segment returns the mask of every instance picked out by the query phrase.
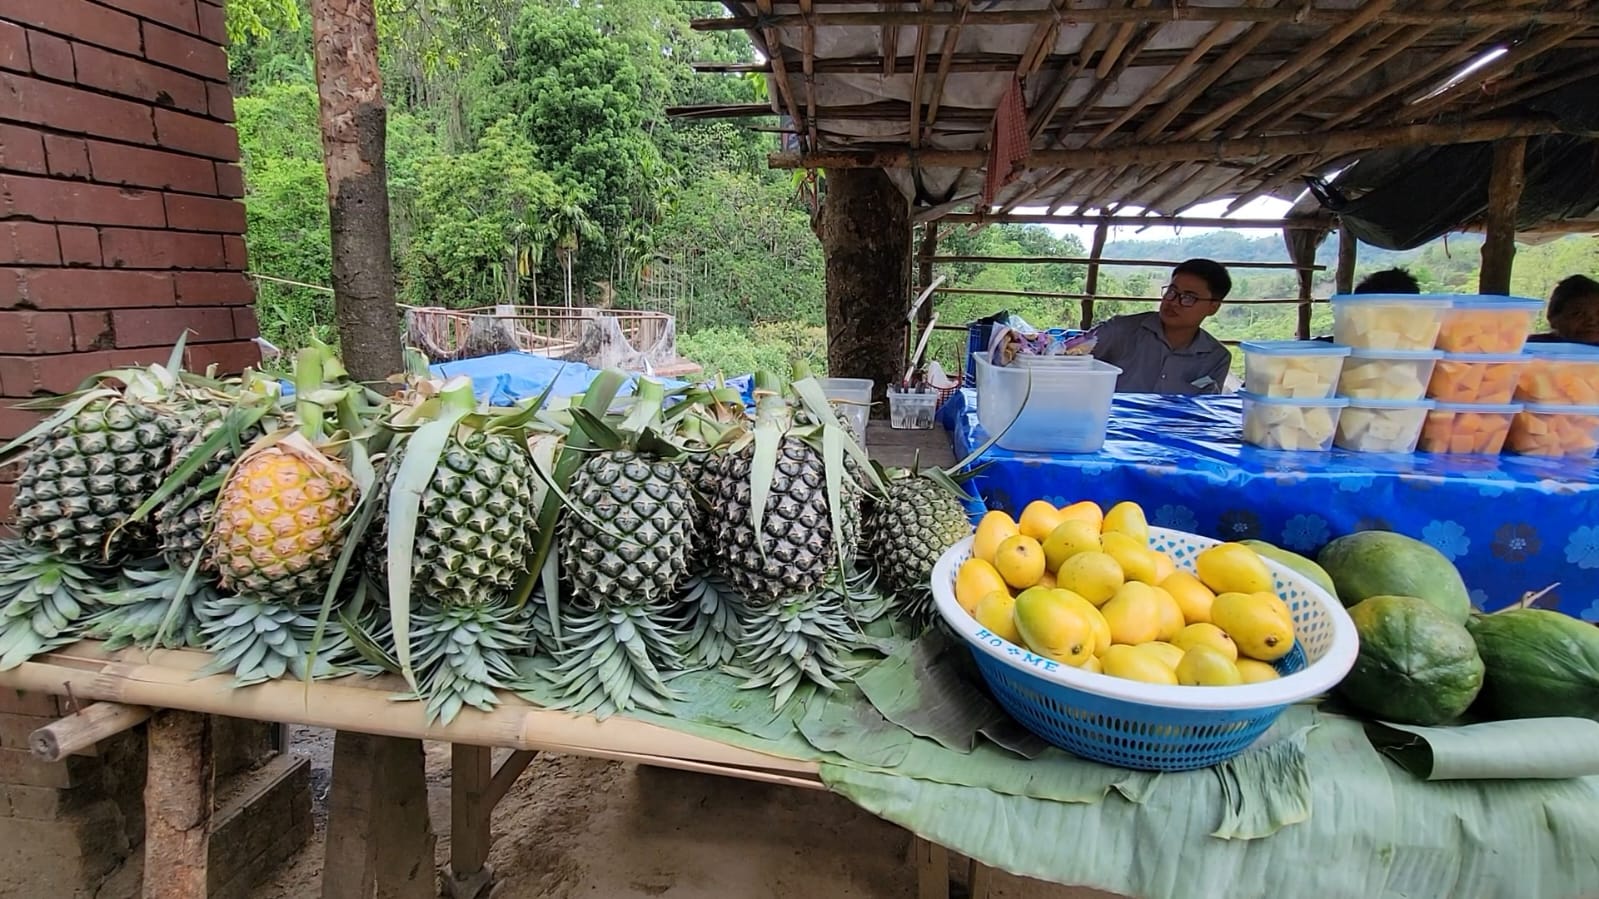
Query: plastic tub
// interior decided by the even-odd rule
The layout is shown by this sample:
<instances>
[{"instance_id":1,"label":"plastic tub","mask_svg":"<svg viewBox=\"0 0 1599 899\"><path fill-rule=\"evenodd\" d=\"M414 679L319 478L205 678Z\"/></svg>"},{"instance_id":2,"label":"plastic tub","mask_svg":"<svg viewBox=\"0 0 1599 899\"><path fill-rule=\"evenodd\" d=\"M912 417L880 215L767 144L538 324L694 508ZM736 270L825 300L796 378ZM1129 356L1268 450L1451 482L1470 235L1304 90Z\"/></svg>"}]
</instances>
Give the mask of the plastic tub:
<instances>
[{"instance_id":1,"label":"plastic tub","mask_svg":"<svg viewBox=\"0 0 1599 899\"><path fill-rule=\"evenodd\" d=\"M1243 412L1243 441L1265 449L1300 451L1325 451L1330 449L1340 415L1350 401L1342 398L1293 398L1264 396L1248 392L1240 392Z\"/></svg>"},{"instance_id":2,"label":"plastic tub","mask_svg":"<svg viewBox=\"0 0 1599 899\"><path fill-rule=\"evenodd\" d=\"M1530 358L1521 353L1501 354L1464 354L1448 353L1435 365L1428 387L1427 397L1450 403L1503 404L1513 401L1518 383Z\"/></svg>"},{"instance_id":3,"label":"plastic tub","mask_svg":"<svg viewBox=\"0 0 1599 899\"><path fill-rule=\"evenodd\" d=\"M1488 404L1438 403L1426 416L1418 444L1419 451L1435 453L1470 454L1499 454L1503 449L1514 415L1524 408L1519 404Z\"/></svg>"},{"instance_id":4,"label":"plastic tub","mask_svg":"<svg viewBox=\"0 0 1599 899\"><path fill-rule=\"evenodd\" d=\"M1251 341L1240 344L1245 360L1244 390L1257 396L1317 399L1332 397L1350 348L1320 341Z\"/></svg>"},{"instance_id":5,"label":"plastic tub","mask_svg":"<svg viewBox=\"0 0 1599 899\"><path fill-rule=\"evenodd\" d=\"M1354 349L1344 363L1338 384L1338 395L1353 399L1418 400L1424 397L1436 363L1444 354L1431 350L1408 351Z\"/></svg>"},{"instance_id":6,"label":"plastic tub","mask_svg":"<svg viewBox=\"0 0 1599 899\"><path fill-rule=\"evenodd\" d=\"M1397 453L1411 453L1415 450L1427 413L1437 405L1432 400L1351 400L1339 418L1333 445L1343 449L1358 452Z\"/></svg>"},{"instance_id":7,"label":"plastic tub","mask_svg":"<svg viewBox=\"0 0 1599 899\"><path fill-rule=\"evenodd\" d=\"M1586 458L1594 456L1599 444L1599 406L1545 406L1528 404L1513 417L1505 447L1515 454Z\"/></svg>"},{"instance_id":8,"label":"plastic tub","mask_svg":"<svg viewBox=\"0 0 1599 899\"><path fill-rule=\"evenodd\" d=\"M1507 296L1456 296L1452 306L1444 315L1436 342L1437 348L1450 352L1496 354L1517 353L1525 346L1538 313L1543 307L1542 300Z\"/></svg>"},{"instance_id":9,"label":"plastic tub","mask_svg":"<svg viewBox=\"0 0 1599 899\"><path fill-rule=\"evenodd\" d=\"M851 429L858 444L864 448L866 442L866 434L872 394L876 383L869 379L839 378L821 378L820 382L826 397L831 401L840 417Z\"/></svg>"},{"instance_id":10,"label":"plastic tub","mask_svg":"<svg viewBox=\"0 0 1599 899\"><path fill-rule=\"evenodd\" d=\"M1334 339L1336 343L1360 349L1389 350L1433 350L1444 314L1452 307L1453 297L1442 295L1370 294L1335 295L1330 299L1334 320Z\"/></svg>"},{"instance_id":11,"label":"plastic tub","mask_svg":"<svg viewBox=\"0 0 1599 899\"><path fill-rule=\"evenodd\" d=\"M939 397L939 391L927 390L921 392L892 388L887 393L890 415L890 426L894 429L905 429L924 430L932 428Z\"/></svg>"},{"instance_id":12,"label":"plastic tub","mask_svg":"<svg viewBox=\"0 0 1599 899\"><path fill-rule=\"evenodd\" d=\"M1516 401L1545 405L1599 406L1599 347L1567 343L1544 343L1530 345L1524 352L1529 361L1519 380L1515 395Z\"/></svg>"},{"instance_id":13,"label":"plastic tub","mask_svg":"<svg viewBox=\"0 0 1599 899\"><path fill-rule=\"evenodd\" d=\"M998 435L997 446L1019 452L1097 453L1104 443L1115 385L1122 369L1094 358L1086 365L1026 367L996 367L980 357L976 362L979 422L990 435Z\"/></svg>"}]
</instances>

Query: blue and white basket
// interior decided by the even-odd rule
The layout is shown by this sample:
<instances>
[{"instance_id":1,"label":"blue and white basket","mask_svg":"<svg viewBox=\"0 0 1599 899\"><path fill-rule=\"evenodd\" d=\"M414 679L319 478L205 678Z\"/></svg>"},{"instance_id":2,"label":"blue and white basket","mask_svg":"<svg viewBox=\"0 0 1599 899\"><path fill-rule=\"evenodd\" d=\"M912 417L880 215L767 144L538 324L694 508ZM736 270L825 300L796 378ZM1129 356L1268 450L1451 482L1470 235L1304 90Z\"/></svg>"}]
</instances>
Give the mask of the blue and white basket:
<instances>
[{"instance_id":1,"label":"blue and white basket","mask_svg":"<svg viewBox=\"0 0 1599 899\"><path fill-rule=\"evenodd\" d=\"M1293 612L1297 646L1274 666L1284 676L1271 682L1223 687L1152 685L1090 672L1044 658L1002 639L975 621L955 600L954 583L959 566L971 556L970 537L946 551L935 566L931 580L937 608L947 625L970 645L978 667L998 702L1033 733L1064 750L1107 764L1143 770L1176 771L1214 766L1241 753L1258 740L1289 704L1323 693L1338 684L1354 664L1359 644L1354 625L1338 600L1300 575L1267 558L1278 591ZM1170 554L1180 569L1193 573L1195 555L1221 541L1172 530L1151 527L1150 547Z\"/></svg>"}]
</instances>

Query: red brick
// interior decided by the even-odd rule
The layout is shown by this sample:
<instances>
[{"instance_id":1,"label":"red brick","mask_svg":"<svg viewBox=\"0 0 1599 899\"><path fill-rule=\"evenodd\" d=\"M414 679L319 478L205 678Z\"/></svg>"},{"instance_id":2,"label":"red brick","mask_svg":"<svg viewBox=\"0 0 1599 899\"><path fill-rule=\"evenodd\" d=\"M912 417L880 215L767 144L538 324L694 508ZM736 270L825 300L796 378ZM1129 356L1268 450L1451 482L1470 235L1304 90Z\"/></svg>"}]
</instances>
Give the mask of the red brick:
<instances>
[{"instance_id":1,"label":"red brick","mask_svg":"<svg viewBox=\"0 0 1599 899\"><path fill-rule=\"evenodd\" d=\"M75 48L77 79L80 84L150 102L159 106L169 106L204 114L208 109L207 82L169 69L79 43Z\"/></svg>"},{"instance_id":2,"label":"red brick","mask_svg":"<svg viewBox=\"0 0 1599 899\"><path fill-rule=\"evenodd\" d=\"M0 269L0 307L24 302L39 310L79 310L171 305L175 302L172 272L142 272L90 269ZM16 299L7 304L5 284L15 284Z\"/></svg>"},{"instance_id":3,"label":"red brick","mask_svg":"<svg viewBox=\"0 0 1599 899\"><path fill-rule=\"evenodd\" d=\"M138 21L132 17L86 0L6 0L3 13L7 19L81 41L136 54L140 52L141 40Z\"/></svg>"},{"instance_id":4,"label":"red brick","mask_svg":"<svg viewBox=\"0 0 1599 899\"><path fill-rule=\"evenodd\" d=\"M35 355L71 352L74 348L71 321L68 314L52 312L7 311L0 313L0 353L10 354Z\"/></svg>"},{"instance_id":5,"label":"red brick","mask_svg":"<svg viewBox=\"0 0 1599 899\"><path fill-rule=\"evenodd\" d=\"M208 114L213 118L228 122L232 122L236 119L232 91L226 84L207 83L208 103Z\"/></svg>"},{"instance_id":6,"label":"red brick","mask_svg":"<svg viewBox=\"0 0 1599 899\"><path fill-rule=\"evenodd\" d=\"M225 52L220 45L216 44L147 22L142 25L144 54L147 59L220 82L226 82L229 74Z\"/></svg>"},{"instance_id":7,"label":"red brick","mask_svg":"<svg viewBox=\"0 0 1599 899\"><path fill-rule=\"evenodd\" d=\"M224 8L219 5L214 5L200 1L197 5L198 21L198 34L205 39L213 43L223 46L228 46Z\"/></svg>"},{"instance_id":8,"label":"red brick","mask_svg":"<svg viewBox=\"0 0 1599 899\"><path fill-rule=\"evenodd\" d=\"M104 183L177 190L193 193L214 194L218 191L215 170L211 161L191 156L93 141L88 141L88 149L94 180Z\"/></svg>"},{"instance_id":9,"label":"red brick","mask_svg":"<svg viewBox=\"0 0 1599 899\"><path fill-rule=\"evenodd\" d=\"M226 235L223 239L225 264L227 268L239 271L248 270L248 257L247 246L243 237L232 235Z\"/></svg>"},{"instance_id":10,"label":"red brick","mask_svg":"<svg viewBox=\"0 0 1599 899\"><path fill-rule=\"evenodd\" d=\"M198 26L194 0L116 0L115 5L121 10L143 18L156 21L190 33L198 33Z\"/></svg>"},{"instance_id":11,"label":"red brick","mask_svg":"<svg viewBox=\"0 0 1599 899\"><path fill-rule=\"evenodd\" d=\"M102 258L98 230L92 227L75 225L58 225L57 229L63 264L69 266L90 266L99 267L102 263Z\"/></svg>"},{"instance_id":12,"label":"red brick","mask_svg":"<svg viewBox=\"0 0 1599 899\"><path fill-rule=\"evenodd\" d=\"M18 268L0 268L0 309L14 308L24 304L28 294L24 277L26 270Z\"/></svg>"},{"instance_id":13,"label":"red brick","mask_svg":"<svg viewBox=\"0 0 1599 899\"><path fill-rule=\"evenodd\" d=\"M112 348L115 344L115 335L112 329L110 313L102 311L70 312L74 338L74 349L81 352L90 350Z\"/></svg>"},{"instance_id":14,"label":"red brick","mask_svg":"<svg viewBox=\"0 0 1599 899\"><path fill-rule=\"evenodd\" d=\"M8 403L0 406L0 439L11 440L26 433L44 417L44 411L18 409ZM14 691L6 691L6 695L15 696ZM4 702L0 700L0 709L5 708ZM8 712L0 712L0 714L12 714Z\"/></svg>"},{"instance_id":15,"label":"red brick","mask_svg":"<svg viewBox=\"0 0 1599 899\"><path fill-rule=\"evenodd\" d=\"M11 395L26 396L42 393L58 394L74 391L84 379L98 372L130 365L147 365L165 361L170 348L151 347L135 349L123 349L29 357L0 357L0 380Z\"/></svg>"},{"instance_id":16,"label":"red brick","mask_svg":"<svg viewBox=\"0 0 1599 899\"><path fill-rule=\"evenodd\" d=\"M241 272L181 272L172 274L177 305L185 306L228 305L248 305L254 301L253 283Z\"/></svg>"},{"instance_id":17,"label":"red brick","mask_svg":"<svg viewBox=\"0 0 1599 899\"><path fill-rule=\"evenodd\" d=\"M60 264L59 248L54 227L48 224L31 222L0 222L0 259L10 263L55 265Z\"/></svg>"},{"instance_id":18,"label":"red brick","mask_svg":"<svg viewBox=\"0 0 1599 899\"><path fill-rule=\"evenodd\" d=\"M215 163L215 175L217 187L216 192L219 196L234 198L239 198L245 196L245 187L242 169L239 165L224 163Z\"/></svg>"},{"instance_id":19,"label":"red brick","mask_svg":"<svg viewBox=\"0 0 1599 899\"><path fill-rule=\"evenodd\" d=\"M19 126L0 124L0 171L16 171L43 174L48 174L47 157L40 132Z\"/></svg>"},{"instance_id":20,"label":"red brick","mask_svg":"<svg viewBox=\"0 0 1599 899\"><path fill-rule=\"evenodd\" d=\"M71 46L66 40L32 30L28 35L29 54L32 70L36 75L54 80L71 82L74 78L74 64Z\"/></svg>"},{"instance_id":21,"label":"red brick","mask_svg":"<svg viewBox=\"0 0 1599 899\"><path fill-rule=\"evenodd\" d=\"M160 146L167 149L183 151L231 162L239 160L239 148L237 134L231 125L164 109L155 109L154 116L157 138Z\"/></svg>"},{"instance_id":22,"label":"red brick","mask_svg":"<svg viewBox=\"0 0 1599 899\"><path fill-rule=\"evenodd\" d=\"M86 142L80 139L55 135L45 135L44 139L50 174L60 177L79 178L89 178L91 175Z\"/></svg>"},{"instance_id":23,"label":"red brick","mask_svg":"<svg viewBox=\"0 0 1599 899\"><path fill-rule=\"evenodd\" d=\"M246 225L245 210L243 204L235 200L175 194L165 194L167 226L173 229L218 232L237 234L243 233Z\"/></svg>"},{"instance_id":24,"label":"red brick","mask_svg":"<svg viewBox=\"0 0 1599 899\"><path fill-rule=\"evenodd\" d=\"M165 216L161 194L157 192L71 181L64 181L11 174L0 176L0 214L27 217L42 221L153 227L165 226Z\"/></svg>"},{"instance_id":25,"label":"red brick","mask_svg":"<svg viewBox=\"0 0 1599 899\"><path fill-rule=\"evenodd\" d=\"M220 235L136 229L108 228L102 230L101 240L104 263L113 268L166 269L217 269L227 265Z\"/></svg>"},{"instance_id":26,"label":"red brick","mask_svg":"<svg viewBox=\"0 0 1599 899\"><path fill-rule=\"evenodd\" d=\"M0 68L20 72L30 71L26 33L21 26L0 20Z\"/></svg>"},{"instance_id":27,"label":"red brick","mask_svg":"<svg viewBox=\"0 0 1599 899\"><path fill-rule=\"evenodd\" d=\"M193 345L188 348L186 356L186 369L193 371L203 371L214 363L222 373L231 374L241 372L244 368L260 364L260 347L252 341L234 342Z\"/></svg>"},{"instance_id":28,"label":"red brick","mask_svg":"<svg viewBox=\"0 0 1599 899\"><path fill-rule=\"evenodd\" d=\"M234 331L239 338L251 338L259 336L259 326L257 317L253 306L233 308Z\"/></svg>"},{"instance_id":29,"label":"red brick","mask_svg":"<svg viewBox=\"0 0 1599 899\"><path fill-rule=\"evenodd\" d=\"M111 313L112 326L118 347L172 346L179 336L186 331L190 331L189 341L195 343L226 341L234 338L231 310L226 308L181 309L179 308L118 310Z\"/></svg>"},{"instance_id":30,"label":"red brick","mask_svg":"<svg viewBox=\"0 0 1599 899\"><path fill-rule=\"evenodd\" d=\"M0 118L15 121L48 126L53 130L92 135L145 144L154 143L155 134L150 108L145 105L104 96L87 91L8 73L0 73Z\"/></svg>"}]
</instances>

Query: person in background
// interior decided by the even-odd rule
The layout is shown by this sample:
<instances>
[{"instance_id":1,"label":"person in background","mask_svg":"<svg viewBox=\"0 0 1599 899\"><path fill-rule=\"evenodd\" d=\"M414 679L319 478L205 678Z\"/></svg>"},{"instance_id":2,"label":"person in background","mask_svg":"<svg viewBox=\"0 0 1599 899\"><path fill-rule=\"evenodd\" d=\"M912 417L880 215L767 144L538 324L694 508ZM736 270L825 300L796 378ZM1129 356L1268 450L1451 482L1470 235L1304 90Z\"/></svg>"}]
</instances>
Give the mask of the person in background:
<instances>
[{"instance_id":1,"label":"person in background","mask_svg":"<svg viewBox=\"0 0 1599 899\"><path fill-rule=\"evenodd\" d=\"M1231 364L1231 351L1201 327L1204 320L1217 312L1232 286L1229 274L1223 265L1208 259L1190 259L1174 267L1169 284L1165 287L1158 311L1113 317L1093 329L1097 342L1092 355L1123 370L1116 385L1117 392L1197 395L1222 393Z\"/></svg>"},{"instance_id":2,"label":"person in background","mask_svg":"<svg viewBox=\"0 0 1599 899\"><path fill-rule=\"evenodd\" d=\"M1558 283L1551 293L1547 309L1547 317L1552 331L1530 336L1529 342L1570 342L1599 346L1599 282L1584 275L1573 275Z\"/></svg>"},{"instance_id":3,"label":"person in background","mask_svg":"<svg viewBox=\"0 0 1599 899\"><path fill-rule=\"evenodd\" d=\"M1420 294L1420 285L1416 278L1403 268L1395 267L1370 274L1353 287L1350 295L1367 294ZM1330 343L1334 340L1332 334L1312 338L1317 341Z\"/></svg>"}]
</instances>

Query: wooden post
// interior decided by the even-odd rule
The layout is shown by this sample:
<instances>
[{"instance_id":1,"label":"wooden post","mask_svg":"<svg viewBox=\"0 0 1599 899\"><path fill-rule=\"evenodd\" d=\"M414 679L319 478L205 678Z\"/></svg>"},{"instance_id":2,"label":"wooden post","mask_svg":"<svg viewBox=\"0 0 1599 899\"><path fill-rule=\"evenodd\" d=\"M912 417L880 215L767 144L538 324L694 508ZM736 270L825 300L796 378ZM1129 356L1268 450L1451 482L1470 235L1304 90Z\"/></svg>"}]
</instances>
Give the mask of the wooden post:
<instances>
[{"instance_id":1,"label":"wooden post","mask_svg":"<svg viewBox=\"0 0 1599 899\"><path fill-rule=\"evenodd\" d=\"M946 847L913 834L912 849L915 856L918 876L918 899L949 899L950 895L949 860L948 851Z\"/></svg>"},{"instance_id":2,"label":"wooden post","mask_svg":"<svg viewBox=\"0 0 1599 899\"><path fill-rule=\"evenodd\" d=\"M874 168L828 172L827 190L817 230L825 255L829 374L836 377L869 378L875 382L874 403L884 403L887 389L903 374L910 299L906 290L912 254L909 203L885 172Z\"/></svg>"},{"instance_id":3,"label":"wooden post","mask_svg":"<svg viewBox=\"0 0 1599 899\"><path fill-rule=\"evenodd\" d=\"M90 752L97 743L130 729L150 718L152 713L150 708L98 701L73 714L33 731L28 742L34 756L46 761L57 762L69 755Z\"/></svg>"},{"instance_id":4,"label":"wooden post","mask_svg":"<svg viewBox=\"0 0 1599 899\"><path fill-rule=\"evenodd\" d=\"M422 741L339 731L335 739L333 778L323 872L322 899L433 899L439 894L434 859L435 840L428 815L425 758Z\"/></svg>"},{"instance_id":5,"label":"wooden post","mask_svg":"<svg viewBox=\"0 0 1599 899\"><path fill-rule=\"evenodd\" d=\"M493 750L489 747L451 744L451 869L449 886L453 899L472 899L485 893L494 876L488 862L492 842L491 821L495 799L490 795L493 778Z\"/></svg>"},{"instance_id":6,"label":"wooden post","mask_svg":"<svg viewBox=\"0 0 1599 899\"><path fill-rule=\"evenodd\" d=\"M933 282L934 265L932 260L936 254L939 235L939 223L934 221L924 224L918 262L918 283L911 295L915 296ZM929 326L934 310L934 298L930 297L918 312L917 325L923 328Z\"/></svg>"},{"instance_id":7,"label":"wooden post","mask_svg":"<svg viewBox=\"0 0 1599 899\"><path fill-rule=\"evenodd\" d=\"M1346 225L1340 224L1338 230L1339 238L1337 264L1335 275L1335 292L1339 294L1350 294L1354 289L1354 274L1357 261L1358 241Z\"/></svg>"},{"instance_id":8,"label":"wooden post","mask_svg":"<svg viewBox=\"0 0 1599 899\"><path fill-rule=\"evenodd\" d=\"M199 713L169 710L161 712L149 721L147 771L144 795L146 823L142 896L146 899L204 899L208 894L207 866L213 797L211 718Z\"/></svg>"},{"instance_id":9,"label":"wooden post","mask_svg":"<svg viewBox=\"0 0 1599 899\"><path fill-rule=\"evenodd\" d=\"M1098 293L1098 285L1100 266L1099 262L1107 239L1109 222L1102 218L1096 226L1092 240L1086 277L1084 292L1089 298L1080 301L1080 327L1085 331L1093 326L1094 307L1094 298Z\"/></svg>"},{"instance_id":10,"label":"wooden post","mask_svg":"<svg viewBox=\"0 0 1599 899\"><path fill-rule=\"evenodd\" d=\"M1488 203L1485 224L1486 238L1481 251L1482 263L1479 281L1479 292L1483 294L1508 294L1510 290L1519 202L1525 181L1524 163L1527 142L1525 138L1496 141L1493 150L1493 162L1488 191Z\"/></svg>"}]
</instances>

